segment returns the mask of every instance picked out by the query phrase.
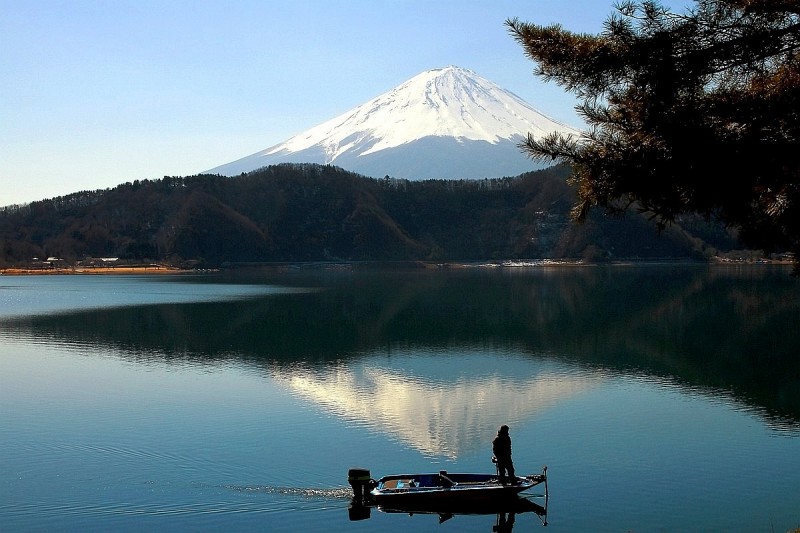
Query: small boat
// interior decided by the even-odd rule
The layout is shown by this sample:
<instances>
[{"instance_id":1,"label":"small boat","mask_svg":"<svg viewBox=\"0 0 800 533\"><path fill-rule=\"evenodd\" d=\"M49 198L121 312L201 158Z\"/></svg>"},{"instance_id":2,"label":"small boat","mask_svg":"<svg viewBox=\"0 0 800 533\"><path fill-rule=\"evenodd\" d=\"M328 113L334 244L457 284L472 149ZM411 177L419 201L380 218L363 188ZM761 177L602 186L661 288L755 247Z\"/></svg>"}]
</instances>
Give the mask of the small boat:
<instances>
[{"instance_id":1,"label":"small boat","mask_svg":"<svg viewBox=\"0 0 800 533\"><path fill-rule=\"evenodd\" d=\"M353 488L354 502L367 505L374 504L391 509L414 509L420 510L446 506L455 506L501 501L516 497L520 493L540 484L545 484L545 498L547 494L547 467L544 467L542 473L516 477L503 482L497 474L465 473L450 473L443 471L436 473L408 474L384 476L377 480L371 479L369 470L357 468L350 469L348 480Z\"/></svg>"}]
</instances>

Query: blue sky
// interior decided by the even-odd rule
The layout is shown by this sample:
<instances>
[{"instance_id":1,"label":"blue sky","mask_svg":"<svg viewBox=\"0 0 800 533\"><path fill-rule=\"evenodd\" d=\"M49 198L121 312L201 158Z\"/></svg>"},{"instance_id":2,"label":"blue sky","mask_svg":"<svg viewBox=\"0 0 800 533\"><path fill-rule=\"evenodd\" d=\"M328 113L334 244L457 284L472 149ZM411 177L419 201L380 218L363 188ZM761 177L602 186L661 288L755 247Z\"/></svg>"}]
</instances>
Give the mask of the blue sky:
<instances>
[{"instance_id":1,"label":"blue sky","mask_svg":"<svg viewBox=\"0 0 800 533\"><path fill-rule=\"evenodd\" d=\"M191 175L264 149L369 100L425 70L452 65L468 68L513 92L554 118L579 127L574 98L553 84L546 85L531 74L535 66L507 33L503 23L509 16L540 24L559 23L570 30L597 33L612 10L613 0L293 0L289 1L185 0L0 0L0 191L0 206L33 201L79 191L105 188L136 179L156 179L166 175ZM663 2L678 9L690 2L675 0Z\"/></svg>"}]
</instances>

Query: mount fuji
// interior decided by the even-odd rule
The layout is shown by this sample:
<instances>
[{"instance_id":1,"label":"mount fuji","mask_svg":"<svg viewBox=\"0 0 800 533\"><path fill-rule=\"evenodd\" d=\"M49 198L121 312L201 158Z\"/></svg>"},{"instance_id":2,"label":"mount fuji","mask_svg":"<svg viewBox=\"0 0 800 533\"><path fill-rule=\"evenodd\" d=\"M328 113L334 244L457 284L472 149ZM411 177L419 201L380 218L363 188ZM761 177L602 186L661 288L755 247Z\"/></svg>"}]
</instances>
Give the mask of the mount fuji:
<instances>
[{"instance_id":1,"label":"mount fuji","mask_svg":"<svg viewBox=\"0 0 800 533\"><path fill-rule=\"evenodd\" d=\"M379 178L387 176L410 179L449 178L488 178L516 175L542 167L526 157L517 145L530 133L536 138L555 132L577 135L577 130L547 117L517 96L469 70L453 66L423 72L393 89L353 109L293 137L284 142L238 160L210 169L208 173L232 176L278 163L307 163L330 164L364 175Z\"/></svg>"}]
</instances>

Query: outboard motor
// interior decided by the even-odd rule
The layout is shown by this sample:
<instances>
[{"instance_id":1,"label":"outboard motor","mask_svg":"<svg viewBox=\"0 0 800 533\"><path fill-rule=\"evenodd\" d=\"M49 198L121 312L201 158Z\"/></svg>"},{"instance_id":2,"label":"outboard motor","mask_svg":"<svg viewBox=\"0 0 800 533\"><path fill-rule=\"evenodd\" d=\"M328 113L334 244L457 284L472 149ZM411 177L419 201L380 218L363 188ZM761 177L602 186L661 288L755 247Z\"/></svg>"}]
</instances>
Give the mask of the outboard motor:
<instances>
[{"instance_id":1,"label":"outboard motor","mask_svg":"<svg viewBox=\"0 0 800 533\"><path fill-rule=\"evenodd\" d=\"M369 470L362 468L350 468L348 472L348 481L353 490L355 503L365 503L372 483Z\"/></svg>"}]
</instances>

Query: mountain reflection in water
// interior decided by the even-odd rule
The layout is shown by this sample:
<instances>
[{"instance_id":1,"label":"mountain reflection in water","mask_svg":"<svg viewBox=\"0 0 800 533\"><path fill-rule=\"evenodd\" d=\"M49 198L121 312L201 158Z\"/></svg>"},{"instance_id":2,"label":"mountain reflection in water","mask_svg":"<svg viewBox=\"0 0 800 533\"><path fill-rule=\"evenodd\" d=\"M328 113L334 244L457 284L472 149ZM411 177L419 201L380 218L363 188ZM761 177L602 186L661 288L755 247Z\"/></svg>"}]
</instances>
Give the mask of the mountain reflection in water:
<instances>
[{"instance_id":1,"label":"mountain reflection in water","mask_svg":"<svg viewBox=\"0 0 800 533\"><path fill-rule=\"evenodd\" d=\"M440 380L411 376L401 370L410 360L409 354L393 354L392 363L395 368L382 368L369 364L355 368L339 365L328 371L288 369L277 370L276 377L298 395L337 415L390 435L430 457L445 457L455 460L461 455L486 447L482 437L495 433L498 420L509 421L528 420L560 401L585 391L601 380L599 376L585 375L580 372L572 375L546 370L533 375L510 374L507 368L519 369L523 365L510 365L511 361L466 354L443 356L430 355L452 369L450 379ZM460 370L466 367L479 368L486 375L475 379L459 376ZM527 361L529 374L532 361Z\"/></svg>"}]
</instances>

